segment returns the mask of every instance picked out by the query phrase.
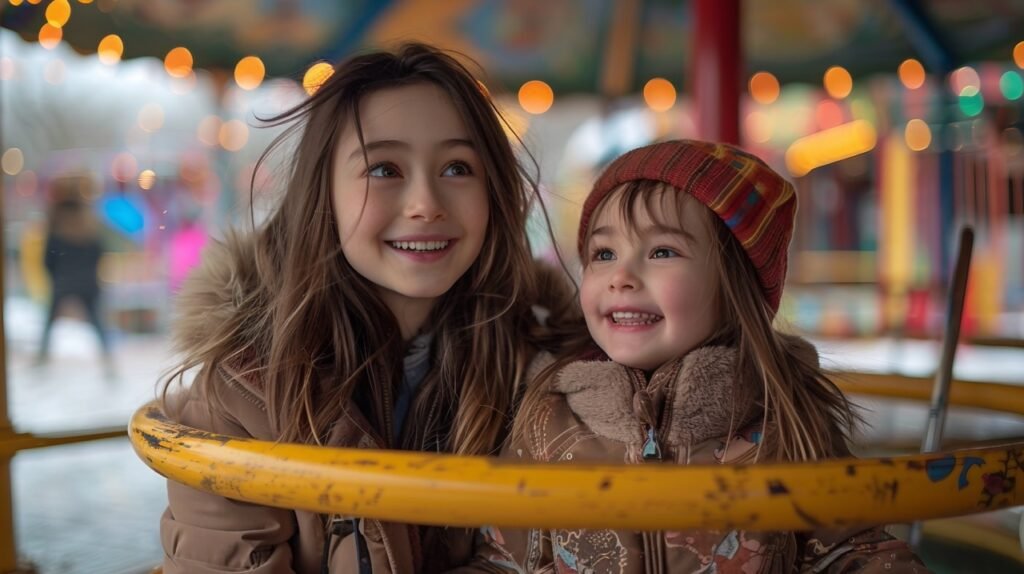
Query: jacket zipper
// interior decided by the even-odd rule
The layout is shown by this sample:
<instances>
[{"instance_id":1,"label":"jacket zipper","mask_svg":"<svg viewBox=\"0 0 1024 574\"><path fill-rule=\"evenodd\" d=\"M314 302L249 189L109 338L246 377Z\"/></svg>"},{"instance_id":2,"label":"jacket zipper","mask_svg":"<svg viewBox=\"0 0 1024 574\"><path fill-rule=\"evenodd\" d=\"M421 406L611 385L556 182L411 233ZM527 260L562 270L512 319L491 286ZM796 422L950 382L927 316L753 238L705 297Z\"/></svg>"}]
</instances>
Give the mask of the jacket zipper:
<instances>
[{"instance_id":1,"label":"jacket zipper","mask_svg":"<svg viewBox=\"0 0 1024 574\"><path fill-rule=\"evenodd\" d=\"M646 438L641 449L641 456L643 461L658 461L662 460L662 451L657 437L658 431L653 424L645 422L640 426ZM649 384L640 373L633 369L629 369L631 374L634 386L634 392L638 392L645 389Z\"/></svg>"},{"instance_id":2,"label":"jacket zipper","mask_svg":"<svg viewBox=\"0 0 1024 574\"><path fill-rule=\"evenodd\" d=\"M655 431L653 426L648 425L647 433L647 437L642 450L642 456L644 460L662 460L662 455L660 446L655 435Z\"/></svg>"},{"instance_id":3,"label":"jacket zipper","mask_svg":"<svg viewBox=\"0 0 1024 574\"><path fill-rule=\"evenodd\" d=\"M649 532L641 532L645 554L645 571L655 574L664 572L664 561L667 550L663 531ZM651 462L663 460L663 453L658 439L661 429L655 428L655 425L646 422L641 424L641 429L645 429L645 438L641 451L642 461ZM634 392L648 389L655 380L647 381L638 371L630 369L634 386ZM662 405L659 422L664 425L667 417L664 416L665 405Z\"/></svg>"}]
</instances>

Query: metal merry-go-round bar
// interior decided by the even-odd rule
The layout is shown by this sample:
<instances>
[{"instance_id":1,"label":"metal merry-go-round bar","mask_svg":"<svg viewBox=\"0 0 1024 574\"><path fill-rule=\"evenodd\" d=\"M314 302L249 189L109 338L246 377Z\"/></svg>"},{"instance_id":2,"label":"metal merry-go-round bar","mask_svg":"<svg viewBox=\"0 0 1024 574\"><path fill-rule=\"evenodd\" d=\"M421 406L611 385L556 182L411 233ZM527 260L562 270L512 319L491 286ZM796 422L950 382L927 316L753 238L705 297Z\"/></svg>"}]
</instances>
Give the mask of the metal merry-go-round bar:
<instances>
[{"instance_id":1,"label":"metal merry-go-round bar","mask_svg":"<svg viewBox=\"0 0 1024 574\"><path fill-rule=\"evenodd\" d=\"M130 422L129 435L139 457L160 474L194 488L258 504L411 523L475 526L665 530L694 528L795 529L898 522L964 515L1024 504L1021 486L1024 442L938 453L864 459L843 459L806 463L696 466L521 463L510 459L296 445L225 436L191 428L169 421L154 403L140 408ZM951 403L1024 414L1024 387L957 382L952 388ZM890 376L860 374L838 383L848 392L918 399L927 397L928 381L895 380Z\"/></svg>"}]
</instances>

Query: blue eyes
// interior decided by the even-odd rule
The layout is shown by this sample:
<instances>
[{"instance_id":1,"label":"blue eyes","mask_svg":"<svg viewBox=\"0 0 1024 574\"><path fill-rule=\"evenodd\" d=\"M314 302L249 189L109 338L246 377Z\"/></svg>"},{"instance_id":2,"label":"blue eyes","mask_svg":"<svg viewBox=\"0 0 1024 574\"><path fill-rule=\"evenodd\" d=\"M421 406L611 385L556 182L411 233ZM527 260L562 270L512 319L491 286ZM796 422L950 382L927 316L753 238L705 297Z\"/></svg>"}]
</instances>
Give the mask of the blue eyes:
<instances>
[{"instance_id":1,"label":"blue eyes","mask_svg":"<svg viewBox=\"0 0 1024 574\"><path fill-rule=\"evenodd\" d=\"M392 178L401 176L400 172L392 163L380 163L371 166L367 172L368 177L383 178ZM446 166L441 174L444 177L464 177L472 175L473 171L467 163L460 161L456 161Z\"/></svg>"},{"instance_id":2,"label":"blue eyes","mask_svg":"<svg viewBox=\"0 0 1024 574\"><path fill-rule=\"evenodd\" d=\"M661 259L681 256L678 252L670 248L662 247L654 249L650 255L650 259ZM608 249L602 248L594 249L591 259L593 261L611 261L616 259L614 252Z\"/></svg>"}]
</instances>

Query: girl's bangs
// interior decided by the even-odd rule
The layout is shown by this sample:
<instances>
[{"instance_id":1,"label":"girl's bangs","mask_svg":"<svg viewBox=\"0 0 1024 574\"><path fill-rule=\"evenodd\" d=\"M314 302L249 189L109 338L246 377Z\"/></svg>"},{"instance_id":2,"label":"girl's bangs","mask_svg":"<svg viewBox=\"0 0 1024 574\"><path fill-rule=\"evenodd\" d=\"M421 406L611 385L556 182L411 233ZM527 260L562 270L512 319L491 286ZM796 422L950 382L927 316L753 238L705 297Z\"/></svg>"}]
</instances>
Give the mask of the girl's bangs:
<instances>
[{"instance_id":1,"label":"girl's bangs","mask_svg":"<svg viewBox=\"0 0 1024 574\"><path fill-rule=\"evenodd\" d=\"M585 245L589 246L593 231L593 224L607 208L613 207L618 209L621 220L625 224L627 232L632 234L638 232L640 219L645 216L658 225L679 229L683 229L683 208L688 197L669 184L653 180L634 180L623 184L605 197L595 208L591 217L591 225L585 238Z\"/></svg>"}]
</instances>

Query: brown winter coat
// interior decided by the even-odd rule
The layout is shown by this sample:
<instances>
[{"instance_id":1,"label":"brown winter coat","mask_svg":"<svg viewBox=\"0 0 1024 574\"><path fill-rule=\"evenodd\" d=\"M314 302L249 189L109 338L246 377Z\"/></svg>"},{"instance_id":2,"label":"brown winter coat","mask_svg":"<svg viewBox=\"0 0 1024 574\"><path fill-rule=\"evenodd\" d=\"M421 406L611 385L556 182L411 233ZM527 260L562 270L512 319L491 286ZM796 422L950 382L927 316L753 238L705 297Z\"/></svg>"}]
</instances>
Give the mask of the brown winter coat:
<instances>
[{"instance_id":1,"label":"brown winter coat","mask_svg":"<svg viewBox=\"0 0 1024 574\"><path fill-rule=\"evenodd\" d=\"M274 508L237 501L200 491L168 480L169 505L161 519L161 538L165 553L164 574L202 574L245 571L257 574L319 573L327 526L317 513ZM182 424L233 436L273 441L264 401L256 386L225 370L222 374L224 410L211 413L206 402L189 395L179 418ZM420 571L417 527L366 519L361 522L361 530L366 540L374 573L400 573ZM351 408L348 418L335 425L325 444L333 447L383 448L361 413ZM335 537L330 558L330 572L357 572L354 536ZM452 529L447 532L455 563L468 559L470 541L464 529Z\"/></svg>"},{"instance_id":2,"label":"brown winter coat","mask_svg":"<svg viewBox=\"0 0 1024 574\"><path fill-rule=\"evenodd\" d=\"M649 429L653 427L662 460L678 464L711 464L728 462L750 453L759 437L757 415L742 415L740 428L725 445L733 424L732 406L752 401L733 390L735 350L718 347L700 348L656 371L648 383L642 373L606 360L572 362L556 374L550 393L536 410L517 414L527 422L526 436L506 447L504 455L532 461L616 462L641 463ZM689 531L677 532L642 532L599 530L523 530L487 528L481 530L475 564L462 570L561 573L734 573L845 572L900 574L929 572L903 542L893 538L880 528L803 532Z\"/></svg>"},{"instance_id":3,"label":"brown winter coat","mask_svg":"<svg viewBox=\"0 0 1024 574\"><path fill-rule=\"evenodd\" d=\"M161 520L161 539L165 554L164 574L206 574L244 571L253 574L319 574L328 527L325 518L315 513L255 505L200 491L168 480L168 506ZM201 345L213 326L246 311L237 307L247 277L253 277L251 243L234 240L206 252L203 267L187 282L179 302L178 338L184 354ZM217 373L222 408L212 410L207 402L191 390L169 398L170 408L184 425L233 436L277 440L271 430L260 379L245 372L247 365L237 369L221 367ZM463 564L472 556L472 531L461 528L437 528L439 543L422 549L420 527L368 519L359 522L374 574L400 574L436 571L443 565ZM334 425L325 442L326 446L381 449L386 446L356 406L350 403L345 417ZM355 535L331 536L330 572L357 572ZM554 305L571 296L561 290L549 299ZM538 353L533 364L550 361L550 355ZM553 275L544 277L549 288L560 285ZM531 376L539 368L531 365Z\"/></svg>"}]
</instances>

